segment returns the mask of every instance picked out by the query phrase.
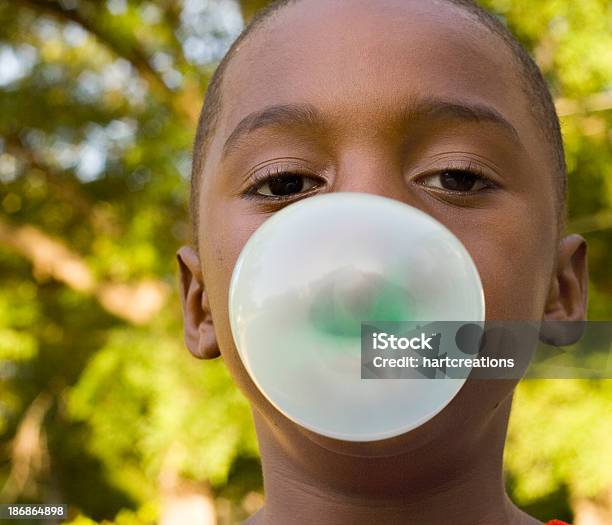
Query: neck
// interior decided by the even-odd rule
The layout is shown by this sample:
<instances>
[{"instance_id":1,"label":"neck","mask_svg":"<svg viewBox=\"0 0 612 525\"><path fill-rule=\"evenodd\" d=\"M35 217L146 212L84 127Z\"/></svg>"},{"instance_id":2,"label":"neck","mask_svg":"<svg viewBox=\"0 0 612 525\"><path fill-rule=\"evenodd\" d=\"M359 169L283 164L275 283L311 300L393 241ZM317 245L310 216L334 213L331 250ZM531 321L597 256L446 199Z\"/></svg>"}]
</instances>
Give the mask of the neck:
<instances>
[{"instance_id":1,"label":"neck","mask_svg":"<svg viewBox=\"0 0 612 525\"><path fill-rule=\"evenodd\" d=\"M377 523L411 525L427 525L451 523L455 525L508 525L538 523L525 515L510 502L505 492L502 471L503 449L511 400L509 396L480 429L466 433L464 439L452 432L404 452L387 457L362 457L330 451L300 433L301 438L279 433L277 426L256 411L254 415L261 452L266 500L265 507L248 522L253 525L284 525L314 523L341 525L356 525Z\"/></svg>"}]
</instances>

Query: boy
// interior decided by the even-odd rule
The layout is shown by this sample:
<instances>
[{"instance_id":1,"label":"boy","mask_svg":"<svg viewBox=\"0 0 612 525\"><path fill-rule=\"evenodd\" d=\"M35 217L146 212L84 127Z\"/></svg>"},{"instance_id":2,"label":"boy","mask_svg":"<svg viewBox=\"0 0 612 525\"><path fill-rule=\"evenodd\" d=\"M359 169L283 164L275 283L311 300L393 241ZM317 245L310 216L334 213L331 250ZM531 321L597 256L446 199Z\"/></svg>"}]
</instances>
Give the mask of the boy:
<instances>
[{"instance_id":1,"label":"boy","mask_svg":"<svg viewBox=\"0 0 612 525\"><path fill-rule=\"evenodd\" d=\"M558 121L549 92L536 66L501 24L467 0L286 0L274 3L251 23L220 65L210 85L196 139L192 185L195 245L179 250L186 345L199 359L222 356L235 380L251 403L261 452L266 498L265 507L247 522L256 525L325 524L514 525L540 523L513 505L503 489L502 455L515 381L470 380L440 414L414 431L392 439L367 443L345 442L321 437L296 425L277 412L251 382L238 356L229 327L227 296L231 274L241 249L258 226L277 210L300 199L325 192L347 191L379 194L418 207L447 226L466 245L481 275L489 319L584 320L587 280L585 242L578 236L561 237L565 189L565 167Z\"/></svg>"}]
</instances>

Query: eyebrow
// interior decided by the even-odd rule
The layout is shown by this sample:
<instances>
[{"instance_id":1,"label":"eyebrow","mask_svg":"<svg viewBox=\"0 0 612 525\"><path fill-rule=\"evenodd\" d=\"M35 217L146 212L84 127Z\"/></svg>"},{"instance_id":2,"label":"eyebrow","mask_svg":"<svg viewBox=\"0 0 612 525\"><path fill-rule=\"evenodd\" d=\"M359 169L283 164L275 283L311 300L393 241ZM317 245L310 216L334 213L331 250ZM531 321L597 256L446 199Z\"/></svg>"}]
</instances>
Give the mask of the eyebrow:
<instances>
[{"instance_id":1,"label":"eyebrow","mask_svg":"<svg viewBox=\"0 0 612 525\"><path fill-rule=\"evenodd\" d=\"M498 111L489 105L464 101L433 98L424 98L414 102L408 102L399 112L405 121L427 118L434 120L457 120L492 123L504 129L519 146L523 147L517 129ZM325 119L321 112L314 106L310 104L286 104L272 105L248 115L239 122L227 139L223 147L223 157L227 156L249 134L258 129L270 127L295 126L301 126L311 128L324 128Z\"/></svg>"},{"instance_id":2,"label":"eyebrow","mask_svg":"<svg viewBox=\"0 0 612 525\"><path fill-rule=\"evenodd\" d=\"M260 128L284 126L301 126L314 128L323 126L323 117L316 107L310 104L282 104L269 106L260 111L253 112L242 119L234 129L225 142L223 149L223 156L228 155L231 150L235 148L242 139L247 135Z\"/></svg>"},{"instance_id":3,"label":"eyebrow","mask_svg":"<svg viewBox=\"0 0 612 525\"><path fill-rule=\"evenodd\" d=\"M430 118L434 120L459 120L492 123L502 128L512 136L513 140L522 146L519 134L517 130L508 119L492 106L481 103L470 102L459 100L451 100L431 98L426 98L405 107L404 112L407 121L417 118Z\"/></svg>"}]
</instances>

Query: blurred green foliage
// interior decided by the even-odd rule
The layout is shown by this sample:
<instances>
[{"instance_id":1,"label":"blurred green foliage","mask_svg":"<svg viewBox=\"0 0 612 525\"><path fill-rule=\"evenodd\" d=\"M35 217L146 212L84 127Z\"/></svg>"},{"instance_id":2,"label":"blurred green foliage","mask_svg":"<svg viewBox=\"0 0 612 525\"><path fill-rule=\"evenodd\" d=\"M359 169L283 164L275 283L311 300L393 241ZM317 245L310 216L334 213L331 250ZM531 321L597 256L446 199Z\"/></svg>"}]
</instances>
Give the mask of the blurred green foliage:
<instances>
[{"instance_id":1,"label":"blurred green foliage","mask_svg":"<svg viewBox=\"0 0 612 525\"><path fill-rule=\"evenodd\" d=\"M137 525L156 521L167 489L187 481L217 499L217 508L228 524L252 510L262 486L249 407L230 381L222 363L196 363L182 347L174 251L189 240L187 209L190 149L203 93L215 64L241 28L243 14L248 17L263 1L121 0L0 0L0 501L63 501L70 505L74 525L87 525L107 519L118 525ZM533 52L553 90L562 119L570 173L569 230L583 233L589 241L591 274L591 319L612 319L612 279L609 257L612 241L612 9L608 0L487 0L482 3L496 12ZM577 501L596 498L612 489L611 417L612 385L610 381L529 381L518 388L506 455L509 489L516 502L543 519L553 516L570 520Z\"/></svg>"}]
</instances>

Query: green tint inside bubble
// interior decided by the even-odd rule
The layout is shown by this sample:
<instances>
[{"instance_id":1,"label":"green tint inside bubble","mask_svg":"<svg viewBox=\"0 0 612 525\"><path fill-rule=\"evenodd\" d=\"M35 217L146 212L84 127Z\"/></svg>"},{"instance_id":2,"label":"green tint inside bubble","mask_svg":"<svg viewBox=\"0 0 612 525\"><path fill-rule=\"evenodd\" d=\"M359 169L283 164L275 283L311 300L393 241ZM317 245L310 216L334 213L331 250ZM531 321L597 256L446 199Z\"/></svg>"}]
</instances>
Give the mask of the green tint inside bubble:
<instances>
[{"instance_id":1,"label":"green tint inside bubble","mask_svg":"<svg viewBox=\"0 0 612 525\"><path fill-rule=\"evenodd\" d=\"M329 284L323 287L314 301L310 311L310 319L314 329L329 335L340 337L357 338L361 337L361 323L368 322L392 321L390 322L409 321L414 318L415 309L409 292L388 279L384 280L377 275L355 274L348 271L342 276L336 275Z\"/></svg>"}]
</instances>

